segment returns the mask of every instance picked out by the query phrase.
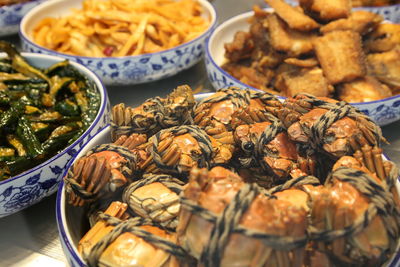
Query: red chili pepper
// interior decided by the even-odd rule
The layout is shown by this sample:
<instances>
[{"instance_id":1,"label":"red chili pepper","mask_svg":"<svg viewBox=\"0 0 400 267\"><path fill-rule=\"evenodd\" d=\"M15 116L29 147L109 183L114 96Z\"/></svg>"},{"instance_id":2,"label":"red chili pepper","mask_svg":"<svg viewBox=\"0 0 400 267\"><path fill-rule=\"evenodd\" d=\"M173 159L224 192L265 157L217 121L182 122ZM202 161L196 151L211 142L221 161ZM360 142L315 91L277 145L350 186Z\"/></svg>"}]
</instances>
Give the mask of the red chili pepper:
<instances>
[{"instance_id":1,"label":"red chili pepper","mask_svg":"<svg viewBox=\"0 0 400 267\"><path fill-rule=\"evenodd\" d=\"M104 55L109 56L111 56L114 50L114 47L110 46L106 47L105 47L103 51Z\"/></svg>"}]
</instances>

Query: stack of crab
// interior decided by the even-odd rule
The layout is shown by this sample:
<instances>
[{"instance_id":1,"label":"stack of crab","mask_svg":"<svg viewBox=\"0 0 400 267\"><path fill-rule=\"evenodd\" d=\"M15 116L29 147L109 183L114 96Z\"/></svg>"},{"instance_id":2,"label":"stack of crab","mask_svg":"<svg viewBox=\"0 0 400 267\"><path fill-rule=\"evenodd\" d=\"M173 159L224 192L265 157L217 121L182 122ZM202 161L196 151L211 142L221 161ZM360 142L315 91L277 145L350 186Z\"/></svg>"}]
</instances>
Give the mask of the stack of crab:
<instances>
[{"instance_id":1,"label":"stack of crab","mask_svg":"<svg viewBox=\"0 0 400 267\"><path fill-rule=\"evenodd\" d=\"M167 97L150 99L135 109L121 104L113 106L111 131L113 143L99 145L74 163L65 179L69 204L86 210L91 227L78 243L78 250L89 266L344 266L376 266L387 262L395 252L400 233L399 199L396 184L398 170L394 163L383 159L381 145L384 140L380 128L361 112L344 102L304 95L288 98L283 104L271 94L233 88L222 89L196 103L189 86L180 86Z\"/></svg>"}]
</instances>

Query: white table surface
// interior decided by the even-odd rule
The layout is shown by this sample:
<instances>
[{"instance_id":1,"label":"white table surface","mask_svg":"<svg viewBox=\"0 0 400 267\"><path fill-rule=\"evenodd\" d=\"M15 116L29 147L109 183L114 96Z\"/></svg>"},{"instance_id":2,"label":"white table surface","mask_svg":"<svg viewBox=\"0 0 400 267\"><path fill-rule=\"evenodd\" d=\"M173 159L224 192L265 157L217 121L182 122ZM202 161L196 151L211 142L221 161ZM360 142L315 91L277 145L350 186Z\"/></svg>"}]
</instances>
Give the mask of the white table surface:
<instances>
[{"instance_id":1,"label":"white table surface","mask_svg":"<svg viewBox=\"0 0 400 267\"><path fill-rule=\"evenodd\" d=\"M0 266L34 266L42 267L46 266L59 267L67 265L66 260L60 245L55 215L55 209L56 195L54 194L39 203L20 212L0 219ZM129 105L134 106L151 97L158 96L164 96L178 85L185 84L189 84L193 89L203 85L203 91L212 91L212 87L207 78L205 68L204 61L189 69L175 76L156 82L134 86L118 87L107 87L111 103L113 105L123 102ZM216 0L212 2L217 9L218 17L218 21L221 22L233 16L250 10L254 4L263 4L262 0ZM384 135L391 144L384 147L386 155L400 165L400 121L383 128ZM10 41L19 46L19 40L17 35L13 36L5 37L0 38L0 39Z\"/></svg>"}]
</instances>

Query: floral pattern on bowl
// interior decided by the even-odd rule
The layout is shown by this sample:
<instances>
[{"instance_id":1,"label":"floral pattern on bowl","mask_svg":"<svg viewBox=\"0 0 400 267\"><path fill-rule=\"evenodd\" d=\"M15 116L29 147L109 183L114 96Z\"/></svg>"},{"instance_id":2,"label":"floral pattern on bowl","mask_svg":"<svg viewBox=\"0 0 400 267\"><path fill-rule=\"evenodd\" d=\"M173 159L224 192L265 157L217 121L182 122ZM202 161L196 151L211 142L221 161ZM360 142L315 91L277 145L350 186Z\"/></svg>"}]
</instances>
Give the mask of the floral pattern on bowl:
<instances>
[{"instance_id":1,"label":"floral pattern on bowl","mask_svg":"<svg viewBox=\"0 0 400 267\"><path fill-rule=\"evenodd\" d=\"M45 1L46 0L33 0L28 2L0 7L0 36L5 36L18 33L19 24L25 14L34 7Z\"/></svg>"},{"instance_id":2,"label":"floral pattern on bowl","mask_svg":"<svg viewBox=\"0 0 400 267\"><path fill-rule=\"evenodd\" d=\"M208 78L215 89L233 86L245 89L260 90L243 83L229 74L220 67L225 62L224 53L224 43L231 42L235 32L240 30L247 31L249 28L248 19L253 15L253 11L241 14L230 19L217 27L208 40L206 46L206 51L205 60ZM382 100L360 103L350 103L359 109L369 116L380 126L388 125L400 119L400 95L396 95ZM280 96L279 98L282 100L285 98Z\"/></svg>"},{"instance_id":3,"label":"floral pattern on bowl","mask_svg":"<svg viewBox=\"0 0 400 267\"><path fill-rule=\"evenodd\" d=\"M110 106L106 90L97 77L86 68L73 62L70 62L74 67L94 81L99 90L101 97L101 106L95 119L89 127L81 136L65 149L41 164L18 175L6 180L0 182L0 218L20 211L38 202L44 198L56 192L68 163L85 144L104 127L109 124L109 120ZM23 53L22 55L26 57L34 66L44 68L64 59L52 56Z\"/></svg>"},{"instance_id":4,"label":"floral pattern on bowl","mask_svg":"<svg viewBox=\"0 0 400 267\"><path fill-rule=\"evenodd\" d=\"M210 19L210 26L203 34L188 42L170 49L155 53L134 56L116 57L106 57L102 58L77 56L68 55L44 48L34 43L31 38L30 33L33 30L32 25L36 25L41 19L50 16L61 16L67 14L69 9L73 7L78 8L83 0L71 0L69 1L52 1L44 4L34 9L25 16L21 23L20 32L21 44L24 51L54 55L63 57L79 63L86 66L98 75L106 85L124 85L137 84L154 81L169 77L189 68L198 62L203 58L205 44L206 40L211 34L216 25L216 12L212 5L206 0L198 0L204 9L204 16Z\"/></svg>"}]
</instances>

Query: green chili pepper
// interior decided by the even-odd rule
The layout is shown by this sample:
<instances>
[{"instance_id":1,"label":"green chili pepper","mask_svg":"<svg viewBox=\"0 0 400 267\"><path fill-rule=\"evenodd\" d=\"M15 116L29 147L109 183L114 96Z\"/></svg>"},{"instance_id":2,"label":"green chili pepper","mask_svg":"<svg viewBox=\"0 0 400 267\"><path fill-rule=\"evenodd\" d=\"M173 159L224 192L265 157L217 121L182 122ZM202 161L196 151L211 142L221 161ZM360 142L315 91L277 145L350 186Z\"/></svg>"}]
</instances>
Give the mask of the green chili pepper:
<instances>
[{"instance_id":1,"label":"green chili pepper","mask_svg":"<svg viewBox=\"0 0 400 267\"><path fill-rule=\"evenodd\" d=\"M59 112L61 114L65 116L78 116L80 115L80 111L78 105L68 99L61 101L59 101L55 106L55 110Z\"/></svg>"},{"instance_id":2,"label":"green chili pepper","mask_svg":"<svg viewBox=\"0 0 400 267\"><path fill-rule=\"evenodd\" d=\"M29 154L34 156L42 154L43 152L42 146L34 132L28 120L25 116L23 116L18 120L18 125L16 131L17 136L21 139L27 149L27 150Z\"/></svg>"}]
</instances>

